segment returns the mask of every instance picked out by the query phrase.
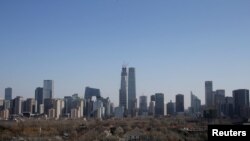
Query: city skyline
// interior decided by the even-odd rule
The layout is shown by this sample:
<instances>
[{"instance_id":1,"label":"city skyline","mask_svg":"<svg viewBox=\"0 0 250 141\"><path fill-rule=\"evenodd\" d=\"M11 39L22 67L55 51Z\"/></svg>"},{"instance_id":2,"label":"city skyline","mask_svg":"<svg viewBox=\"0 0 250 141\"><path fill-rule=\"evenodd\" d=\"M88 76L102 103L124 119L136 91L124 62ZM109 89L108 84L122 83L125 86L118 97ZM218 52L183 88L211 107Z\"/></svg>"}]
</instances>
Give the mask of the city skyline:
<instances>
[{"instance_id":1,"label":"city skyline","mask_svg":"<svg viewBox=\"0 0 250 141\"><path fill-rule=\"evenodd\" d=\"M142 95L146 95L149 100L150 95L157 93L164 93L164 102L174 101L176 93L184 94L185 108L190 107L190 94L191 90L200 100L203 105L205 101L204 81L213 81L213 90L226 89L225 96L232 96L232 91L238 89L250 89L250 81L249 77L250 68L249 64L250 56L249 40L250 36L249 1L211 1L207 2L195 1L172 2L168 1L91 1L78 2L56 1L46 1L40 2L36 1L0 1L0 62L1 66L0 73L0 97L4 99L4 89L10 86L13 90L12 97L21 96L25 98L34 97L35 89L43 86L42 80L54 80L54 89L55 97L61 97L77 93L83 97L85 87L89 86L100 89L103 96L108 97L117 105L119 104L120 69L124 61L136 68L136 91L137 99Z\"/></svg>"}]
</instances>

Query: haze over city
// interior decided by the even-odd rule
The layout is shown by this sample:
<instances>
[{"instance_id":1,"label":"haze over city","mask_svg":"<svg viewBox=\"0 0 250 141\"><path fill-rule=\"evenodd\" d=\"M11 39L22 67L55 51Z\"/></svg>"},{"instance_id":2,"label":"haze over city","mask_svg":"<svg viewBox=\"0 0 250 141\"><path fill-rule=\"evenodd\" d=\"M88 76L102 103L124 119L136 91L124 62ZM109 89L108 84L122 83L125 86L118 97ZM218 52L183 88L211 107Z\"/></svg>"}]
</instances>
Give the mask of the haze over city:
<instances>
[{"instance_id":1,"label":"haze over city","mask_svg":"<svg viewBox=\"0 0 250 141\"><path fill-rule=\"evenodd\" d=\"M13 87L13 96L34 97L36 87L43 86L43 80L49 79L54 80L55 96L60 98L77 93L83 98L86 86L99 88L103 97L108 97L118 106L121 69L123 64L136 68L136 77L137 97L144 95L150 96L155 93L160 92L165 94L165 102L174 101L176 93L185 94L185 109L190 105L190 95L191 91L200 98L203 105L205 98L205 89L204 82L212 79L214 89L226 89L226 96L232 96L232 90L243 88L250 89L250 81L249 77L250 67L249 63L250 57L249 53L250 25L249 10L250 1L235 1L231 0L223 1L162 1L134 0L82 1L71 2L59 0L55 1L33 1L0 1L0 62L1 66L0 73L0 97L4 98L4 88Z\"/></svg>"}]
</instances>

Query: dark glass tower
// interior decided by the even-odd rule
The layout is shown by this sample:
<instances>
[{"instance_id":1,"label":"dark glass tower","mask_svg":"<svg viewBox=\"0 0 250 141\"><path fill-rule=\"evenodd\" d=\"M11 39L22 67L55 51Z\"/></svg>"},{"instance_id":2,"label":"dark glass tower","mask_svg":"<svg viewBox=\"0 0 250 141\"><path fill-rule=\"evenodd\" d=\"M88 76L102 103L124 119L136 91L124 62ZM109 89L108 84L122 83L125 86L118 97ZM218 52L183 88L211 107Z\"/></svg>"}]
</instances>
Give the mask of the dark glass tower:
<instances>
[{"instance_id":1,"label":"dark glass tower","mask_svg":"<svg viewBox=\"0 0 250 141\"><path fill-rule=\"evenodd\" d=\"M179 112L184 112L184 95L180 94L177 94L176 97L176 110L177 114Z\"/></svg>"},{"instance_id":2,"label":"dark glass tower","mask_svg":"<svg viewBox=\"0 0 250 141\"><path fill-rule=\"evenodd\" d=\"M164 94L162 93L156 93L155 96L155 116L164 116Z\"/></svg>"},{"instance_id":3,"label":"dark glass tower","mask_svg":"<svg viewBox=\"0 0 250 141\"><path fill-rule=\"evenodd\" d=\"M127 110L127 69L124 65L122 68L121 77L121 84L119 92L119 105L120 107L124 107L125 110Z\"/></svg>"},{"instance_id":4,"label":"dark glass tower","mask_svg":"<svg viewBox=\"0 0 250 141\"><path fill-rule=\"evenodd\" d=\"M132 116L135 115L135 111L137 107L136 102L137 104L136 100L137 102L136 97L136 83L135 72L135 68L129 68L128 79L128 114Z\"/></svg>"},{"instance_id":5,"label":"dark glass tower","mask_svg":"<svg viewBox=\"0 0 250 141\"><path fill-rule=\"evenodd\" d=\"M10 88L5 88L5 100L12 100L12 88L8 87Z\"/></svg>"},{"instance_id":6,"label":"dark glass tower","mask_svg":"<svg viewBox=\"0 0 250 141\"><path fill-rule=\"evenodd\" d=\"M247 118L249 114L249 90L245 89L238 89L240 90L235 90L233 91L234 105L235 108L234 109L235 114L240 117L245 118Z\"/></svg>"},{"instance_id":7,"label":"dark glass tower","mask_svg":"<svg viewBox=\"0 0 250 141\"><path fill-rule=\"evenodd\" d=\"M213 104L213 86L212 81L206 81L205 84L205 104L207 108L212 108Z\"/></svg>"}]
</instances>

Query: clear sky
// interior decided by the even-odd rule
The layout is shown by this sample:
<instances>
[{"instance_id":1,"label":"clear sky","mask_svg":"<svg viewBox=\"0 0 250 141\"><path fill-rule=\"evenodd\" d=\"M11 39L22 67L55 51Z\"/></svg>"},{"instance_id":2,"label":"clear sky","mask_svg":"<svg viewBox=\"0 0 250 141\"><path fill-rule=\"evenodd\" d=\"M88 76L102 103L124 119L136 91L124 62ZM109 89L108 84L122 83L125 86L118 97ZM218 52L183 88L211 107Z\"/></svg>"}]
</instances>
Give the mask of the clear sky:
<instances>
[{"instance_id":1,"label":"clear sky","mask_svg":"<svg viewBox=\"0 0 250 141\"><path fill-rule=\"evenodd\" d=\"M109 96L114 103L118 104L121 68L123 63L136 68L137 97L144 94L148 96L157 92L165 93L165 103L171 99L175 102L175 95L181 93L185 95L185 108L190 105L190 90L204 102L204 81L213 80L215 89L226 89L226 95L231 96L232 90L240 88L250 88L250 0L244 0L126 0L29 0L0 0L0 97L4 97L4 88L13 87L13 96L34 97L35 88L43 85L43 79L51 79L55 81L55 97L61 97L78 93L82 97L86 86L100 88L103 96Z\"/></svg>"}]
</instances>

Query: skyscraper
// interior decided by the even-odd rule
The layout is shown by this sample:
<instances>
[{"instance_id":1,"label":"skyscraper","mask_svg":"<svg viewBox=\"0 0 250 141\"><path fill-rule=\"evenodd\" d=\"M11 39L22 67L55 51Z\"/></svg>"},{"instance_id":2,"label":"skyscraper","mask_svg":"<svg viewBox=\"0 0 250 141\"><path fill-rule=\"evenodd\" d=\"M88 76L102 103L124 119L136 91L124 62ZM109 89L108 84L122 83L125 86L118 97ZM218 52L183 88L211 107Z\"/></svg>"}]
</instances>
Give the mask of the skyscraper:
<instances>
[{"instance_id":1,"label":"skyscraper","mask_svg":"<svg viewBox=\"0 0 250 141\"><path fill-rule=\"evenodd\" d=\"M20 114L24 111L22 111L23 101L23 97L19 96L18 96L14 99L13 103L14 101L13 105L14 104L13 108L14 110L14 114Z\"/></svg>"},{"instance_id":2,"label":"skyscraper","mask_svg":"<svg viewBox=\"0 0 250 141\"><path fill-rule=\"evenodd\" d=\"M156 93L155 96L155 116L164 116L164 94L162 93Z\"/></svg>"},{"instance_id":3,"label":"skyscraper","mask_svg":"<svg viewBox=\"0 0 250 141\"><path fill-rule=\"evenodd\" d=\"M177 94L176 97L176 111L177 113L182 112L184 112L184 95L180 94Z\"/></svg>"},{"instance_id":4,"label":"skyscraper","mask_svg":"<svg viewBox=\"0 0 250 141\"><path fill-rule=\"evenodd\" d=\"M126 66L124 66L122 67L121 78L121 84L119 92L119 105L120 107L124 107L125 112L127 109L127 70Z\"/></svg>"},{"instance_id":5,"label":"skyscraper","mask_svg":"<svg viewBox=\"0 0 250 141\"><path fill-rule=\"evenodd\" d=\"M5 100L12 100L12 88L8 87L9 88L5 88Z\"/></svg>"},{"instance_id":6,"label":"skyscraper","mask_svg":"<svg viewBox=\"0 0 250 141\"><path fill-rule=\"evenodd\" d=\"M225 99L224 106L222 107L224 107L223 112L225 116L230 117L232 118L234 114L234 108L233 110L234 101L233 97L225 97Z\"/></svg>"},{"instance_id":7,"label":"skyscraper","mask_svg":"<svg viewBox=\"0 0 250 141\"><path fill-rule=\"evenodd\" d=\"M133 67L129 68L128 79L128 114L131 115L135 115L135 113L134 112L137 107L136 102L137 101L136 98L136 83L135 72L135 68L131 68Z\"/></svg>"},{"instance_id":8,"label":"skyscraper","mask_svg":"<svg viewBox=\"0 0 250 141\"><path fill-rule=\"evenodd\" d=\"M213 105L213 86L212 81L205 81L205 104L207 108L211 108Z\"/></svg>"},{"instance_id":9,"label":"skyscraper","mask_svg":"<svg viewBox=\"0 0 250 141\"><path fill-rule=\"evenodd\" d=\"M89 99L93 99L92 98L94 95L97 99L100 98L101 98L101 94L100 89L88 87L86 87L85 90L85 94L84 98L85 100Z\"/></svg>"},{"instance_id":10,"label":"skyscraper","mask_svg":"<svg viewBox=\"0 0 250 141\"><path fill-rule=\"evenodd\" d=\"M139 103L139 115L147 115L148 110L147 101L147 96L140 96Z\"/></svg>"},{"instance_id":11,"label":"skyscraper","mask_svg":"<svg viewBox=\"0 0 250 141\"><path fill-rule=\"evenodd\" d=\"M201 100L195 95L191 92L191 111L192 113L196 113L201 112Z\"/></svg>"},{"instance_id":12,"label":"skyscraper","mask_svg":"<svg viewBox=\"0 0 250 141\"><path fill-rule=\"evenodd\" d=\"M249 114L248 115L249 107L249 90L245 89L237 89L239 90L235 90L233 91L234 105L235 108L234 109L236 115L243 118L248 118Z\"/></svg>"},{"instance_id":13,"label":"skyscraper","mask_svg":"<svg viewBox=\"0 0 250 141\"><path fill-rule=\"evenodd\" d=\"M220 116L221 116L224 109L225 97L225 90L220 89L222 90L217 90L215 91L214 100L214 105L217 111L217 115Z\"/></svg>"},{"instance_id":14,"label":"skyscraper","mask_svg":"<svg viewBox=\"0 0 250 141\"><path fill-rule=\"evenodd\" d=\"M43 88L39 87L37 88L36 88L35 92L35 96L36 106L37 110L36 110L39 114L40 112L40 105L44 103L43 100Z\"/></svg>"},{"instance_id":15,"label":"skyscraper","mask_svg":"<svg viewBox=\"0 0 250 141\"><path fill-rule=\"evenodd\" d=\"M54 84L53 80L44 80L43 93L43 100L48 98L53 99L54 97Z\"/></svg>"},{"instance_id":16,"label":"skyscraper","mask_svg":"<svg viewBox=\"0 0 250 141\"><path fill-rule=\"evenodd\" d=\"M174 110L174 104L171 99L169 103L167 103L167 114L170 115L174 115L175 111Z\"/></svg>"}]
</instances>

